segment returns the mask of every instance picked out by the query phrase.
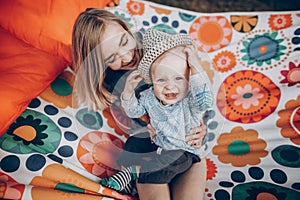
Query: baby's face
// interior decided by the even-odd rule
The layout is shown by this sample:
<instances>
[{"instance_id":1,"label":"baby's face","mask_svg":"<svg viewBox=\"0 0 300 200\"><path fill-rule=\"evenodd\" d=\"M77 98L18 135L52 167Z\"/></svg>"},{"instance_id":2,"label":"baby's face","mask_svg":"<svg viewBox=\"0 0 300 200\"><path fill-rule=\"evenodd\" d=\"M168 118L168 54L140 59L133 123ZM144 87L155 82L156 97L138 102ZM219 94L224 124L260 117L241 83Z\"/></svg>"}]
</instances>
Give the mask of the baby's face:
<instances>
[{"instance_id":1,"label":"baby's face","mask_svg":"<svg viewBox=\"0 0 300 200\"><path fill-rule=\"evenodd\" d=\"M157 98L161 101L163 105L171 105L176 103L186 97L189 87L189 72L187 64L185 55L181 53L179 54L175 52L169 52L164 54L160 61L153 64L151 68L151 75L153 84L154 92Z\"/></svg>"}]
</instances>

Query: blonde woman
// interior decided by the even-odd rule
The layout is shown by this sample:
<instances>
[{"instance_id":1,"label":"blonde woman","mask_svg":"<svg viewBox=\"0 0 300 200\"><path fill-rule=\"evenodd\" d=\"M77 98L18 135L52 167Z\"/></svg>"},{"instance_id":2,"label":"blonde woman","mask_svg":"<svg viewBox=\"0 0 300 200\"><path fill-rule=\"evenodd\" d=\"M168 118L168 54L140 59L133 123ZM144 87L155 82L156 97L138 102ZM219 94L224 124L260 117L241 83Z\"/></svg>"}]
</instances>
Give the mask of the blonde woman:
<instances>
[{"instance_id":1,"label":"blonde woman","mask_svg":"<svg viewBox=\"0 0 300 200\"><path fill-rule=\"evenodd\" d=\"M79 102L85 102L89 108L94 110L103 109L111 105L118 100L125 84L126 76L136 69L141 59L143 52L140 42L142 37L142 33L131 33L127 23L117 16L105 10L95 8L91 8L80 14L75 23L73 29L72 41L73 55L73 64L76 72L75 89ZM136 184L139 197L142 200L152 199L163 200L173 199L175 200L190 199L202 199L206 181L206 163L204 158L202 161L194 165L187 171L175 177L170 184ZM129 137L124 147L124 151L137 155L151 152L143 145L146 140L151 146L151 140L148 133L142 133ZM190 134L186 136L186 143L200 149L203 135L206 133L206 127L202 125L190 130ZM151 136L155 136L155 131L151 126L147 126ZM140 90L144 89L147 85L141 84ZM127 163L121 163L119 164L128 167ZM199 175L199 171L204 172Z\"/></svg>"}]
</instances>

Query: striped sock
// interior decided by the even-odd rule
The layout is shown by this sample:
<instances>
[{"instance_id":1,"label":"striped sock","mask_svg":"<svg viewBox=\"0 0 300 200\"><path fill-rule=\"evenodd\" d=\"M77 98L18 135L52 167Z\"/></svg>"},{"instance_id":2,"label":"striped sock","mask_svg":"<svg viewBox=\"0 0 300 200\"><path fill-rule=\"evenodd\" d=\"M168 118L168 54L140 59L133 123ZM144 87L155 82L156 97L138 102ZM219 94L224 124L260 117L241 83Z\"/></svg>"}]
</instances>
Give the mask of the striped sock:
<instances>
[{"instance_id":1,"label":"striped sock","mask_svg":"<svg viewBox=\"0 0 300 200\"><path fill-rule=\"evenodd\" d=\"M131 195L131 194L133 191L133 187L131 181L130 182L130 183L126 185L124 189L120 191L122 193Z\"/></svg>"},{"instance_id":2,"label":"striped sock","mask_svg":"<svg viewBox=\"0 0 300 200\"><path fill-rule=\"evenodd\" d=\"M127 187L131 180L135 180L137 177L136 168L135 166L131 166L124 169L115 174L111 177L107 179L106 178L101 180L100 183L100 184L109 188L111 188L118 191L121 191Z\"/></svg>"}]
</instances>

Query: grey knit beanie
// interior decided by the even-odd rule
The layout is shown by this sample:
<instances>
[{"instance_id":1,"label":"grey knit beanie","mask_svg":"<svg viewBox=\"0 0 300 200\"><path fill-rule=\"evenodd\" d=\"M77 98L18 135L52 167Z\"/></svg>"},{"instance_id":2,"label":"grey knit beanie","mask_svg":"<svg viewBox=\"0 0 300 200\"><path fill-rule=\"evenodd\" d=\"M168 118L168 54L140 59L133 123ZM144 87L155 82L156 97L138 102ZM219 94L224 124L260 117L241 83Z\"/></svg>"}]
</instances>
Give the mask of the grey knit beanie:
<instances>
[{"instance_id":1,"label":"grey knit beanie","mask_svg":"<svg viewBox=\"0 0 300 200\"><path fill-rule=\"evenodd\" d=\"M143 46L144 54L138 66L138 71L142 74L140 75L144 78L144 82L151 85L150 70L151 64L162 54L166 51L177 46L187 45L191 45L191 44L195 45L193 39L187 34L170 34L153 29L148 29L145 33L143 37Z\"/></svg>"}]
</instances>

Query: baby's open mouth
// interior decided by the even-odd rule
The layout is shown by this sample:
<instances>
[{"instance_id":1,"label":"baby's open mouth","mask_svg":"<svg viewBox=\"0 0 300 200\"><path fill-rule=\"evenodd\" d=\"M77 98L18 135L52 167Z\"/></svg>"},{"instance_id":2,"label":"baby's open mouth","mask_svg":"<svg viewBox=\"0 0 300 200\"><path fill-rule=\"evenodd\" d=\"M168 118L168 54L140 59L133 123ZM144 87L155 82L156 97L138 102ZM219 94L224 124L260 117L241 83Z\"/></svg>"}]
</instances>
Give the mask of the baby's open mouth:
<instances>
[{"instance_id":1,"label":"baby's open mouth","mask_svg":"<svg viewBox=\"0 0 300 200\"><path fill-rule=\"evenodd\" d=\"M177 93L169 93L165 94L166 99L175 99L177 95Z\"/></svg>"}]
</instances>

